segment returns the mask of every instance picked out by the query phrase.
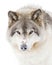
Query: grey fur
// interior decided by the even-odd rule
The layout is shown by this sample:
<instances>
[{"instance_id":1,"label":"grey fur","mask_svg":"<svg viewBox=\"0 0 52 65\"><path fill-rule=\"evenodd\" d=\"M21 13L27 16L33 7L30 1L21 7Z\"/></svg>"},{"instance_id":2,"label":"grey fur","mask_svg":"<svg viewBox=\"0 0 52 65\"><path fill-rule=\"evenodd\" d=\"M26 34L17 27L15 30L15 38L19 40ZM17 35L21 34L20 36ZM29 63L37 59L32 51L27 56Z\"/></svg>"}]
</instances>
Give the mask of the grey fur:
<instances>
[{"instance_id":1,"label":"grey fur","mask_svg":"<svg viewBox=\"0 0 52 65\"><path fill-rule=\"evenodd\" d=\"M35 22L31 22L31 20L25 19L21 20L23 21L18 22L17 21L15 25L14 23L14 25L11 29L11 36L15 35L14 34L16 29L20 29L21 27L22 30L24 35L28 34L27 33L27 29L33 29L35 33L37 33L39 36L38 31L39 33L38 28L34 23Z\"/></svg>"},{"instance_id":2,"label":"grey fur","mask_svg":"<svg viewBox=\"0 0 52 65\"><path fill-rule=\"evenodd\" d=\"M52 25L52 19L50 15L44 11L40 9L37 9L36 11L33 11L34 13L30 15L31 16L31 18L28 17L28 15L24 14L22 16L20 15L20 18L19 19L17 19L19 16L18 17L16 13L13 12L10 12L8 14L10 18L12 17L15 16L16 19L16 22L14 24L12 24L12 26L10 27L11 28L11 36L13 36L15 34L15 29L20 29L21 28L23 30L23 34L26 35L27 32L27 27L28 29L34 29L34 32L38 35L39 35L41 29L41 27L39 26L39 23L40 25L43 25L41 24L43 22L44 25L45 25L45 27L47 26L47 22L49 24ZM37 15L36 19L33 20L33 17L34 15ZM39 15L36 14L37 12L36 11L38 11L38 13ZM39 22L40 19L41 23ZM40 14L40 13L42 13ZM14 21L14 19L13 20ZM37 23L36 23L37 22ZM11 28L12 27L12 28Z\"/></svg>"},{"instance_id":3,"label":"grey fur","mask_svg":"<svg viewBox=\"0 0 52 65\"><path fill-rule=\"evenodd\" d=\"M52 17L47 13L45 13L44 20L45 25L46 27L47 23L51 25L52 27Z\"/></svg>"}]
</instances>

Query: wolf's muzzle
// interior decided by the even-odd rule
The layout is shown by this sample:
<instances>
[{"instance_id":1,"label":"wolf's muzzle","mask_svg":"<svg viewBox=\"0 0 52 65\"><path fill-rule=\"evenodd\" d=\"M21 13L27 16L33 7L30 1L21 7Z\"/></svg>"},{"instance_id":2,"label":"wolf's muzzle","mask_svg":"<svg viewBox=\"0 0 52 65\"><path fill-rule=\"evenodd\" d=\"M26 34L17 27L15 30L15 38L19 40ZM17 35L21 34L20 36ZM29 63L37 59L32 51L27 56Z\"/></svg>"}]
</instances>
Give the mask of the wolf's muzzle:
<instances>
[{"instance_id":1,"label":"wolf's muzzle","mask_svg":"<svg viewBox=\"0 0 52 65\"><path fill-rule=\"evenodd\" d=\"M21 45L21 50L25 51L26 49L27 51L27 46L28 45L25 44Z\"/></svg>"}]
</instances>

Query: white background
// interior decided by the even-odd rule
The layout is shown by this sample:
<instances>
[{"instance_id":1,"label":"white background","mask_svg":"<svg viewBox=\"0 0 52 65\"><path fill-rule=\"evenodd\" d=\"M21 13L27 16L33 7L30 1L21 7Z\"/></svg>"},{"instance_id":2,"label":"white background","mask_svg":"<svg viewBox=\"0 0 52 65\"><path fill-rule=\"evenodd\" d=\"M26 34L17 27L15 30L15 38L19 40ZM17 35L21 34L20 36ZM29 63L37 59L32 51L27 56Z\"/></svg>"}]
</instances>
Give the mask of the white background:
<instances>
[{"instance_id":1,"label":"white background","mask_svg":"<svg viewBox=\"0 0 52 65\"><path fill-rule=\"evenodd\" d=\"M40 6L45 10L52 12L52 0L0 0L0 65L17 65L17 60L14 52L11 46L7 40L6 38L6 34L8 23L8 14L7 14L9 10L11 10L15 11L20 8L27 5L36 5Z\"/></svg>"}]
</instances>

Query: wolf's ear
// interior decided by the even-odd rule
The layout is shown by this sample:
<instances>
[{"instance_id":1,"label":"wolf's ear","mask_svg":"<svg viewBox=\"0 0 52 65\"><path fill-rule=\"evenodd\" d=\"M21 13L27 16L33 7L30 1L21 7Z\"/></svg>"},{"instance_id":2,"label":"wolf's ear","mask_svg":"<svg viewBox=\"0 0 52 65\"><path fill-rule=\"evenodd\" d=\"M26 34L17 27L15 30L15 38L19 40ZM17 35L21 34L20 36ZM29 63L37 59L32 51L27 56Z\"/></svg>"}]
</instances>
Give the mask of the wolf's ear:
<instances>
[{"instance_id":1,"label":"wolf's ear","mask_svg":"<svg viewBox=\"0 0 52 65\"><path fill-rule=\"evenodd\" d=\"M42 13L41 9L37 9L36 11L33 11L31 18L33 20L39 19L38 18L41 14Z\"/></svg>"},{"instance_id":2,"label":"wolf's ear","mask_svg":"<svg viewBox=\"0 0 52 65\"><path fill-rule=\"evenodd\" d=\"M17 21L18 20L18 16L17 16L16 12L10 11L8 13L9 18L14 21Z\"/></svg>"},{"instance_id":3,"label":"wolf's ear","mask_svg":"<svg viewBox=\"0 0 52 65\"><path fill-rule=\"evenodd\" d=\"M18 19L18 16L16 12L10 11L8 13L9 21L8 25L9 29Z\"/></svg>"}]
</instances>

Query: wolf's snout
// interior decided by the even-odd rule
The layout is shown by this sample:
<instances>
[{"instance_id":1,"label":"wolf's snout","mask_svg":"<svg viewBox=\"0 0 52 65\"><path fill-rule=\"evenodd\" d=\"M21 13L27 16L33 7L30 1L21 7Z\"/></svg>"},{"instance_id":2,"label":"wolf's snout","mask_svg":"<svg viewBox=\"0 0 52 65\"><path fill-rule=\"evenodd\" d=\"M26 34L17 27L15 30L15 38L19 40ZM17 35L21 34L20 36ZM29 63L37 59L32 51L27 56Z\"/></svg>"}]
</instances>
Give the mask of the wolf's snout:
<instances>
[{"instance_id":1,"label":"wolf's snout","mask_svg":"<svg viewBox=\"0 0 52 65\"><path fill-rule=\"evenodd\" d=\"M25 44L21 45L21 50L25 51L26 49L27 51L27 46L28 45Z\"/></svg>"}]
</instances>

